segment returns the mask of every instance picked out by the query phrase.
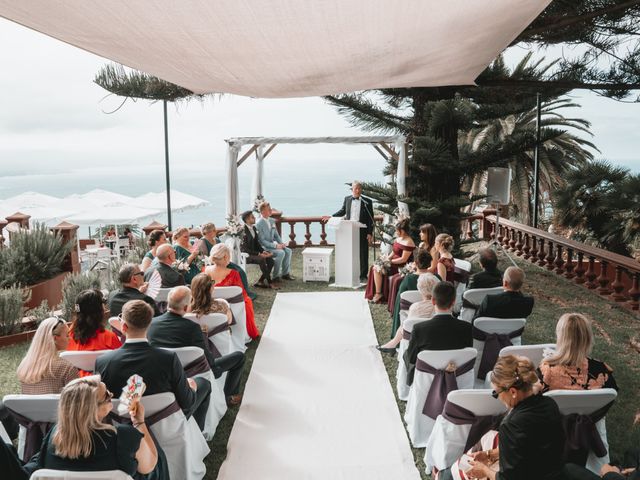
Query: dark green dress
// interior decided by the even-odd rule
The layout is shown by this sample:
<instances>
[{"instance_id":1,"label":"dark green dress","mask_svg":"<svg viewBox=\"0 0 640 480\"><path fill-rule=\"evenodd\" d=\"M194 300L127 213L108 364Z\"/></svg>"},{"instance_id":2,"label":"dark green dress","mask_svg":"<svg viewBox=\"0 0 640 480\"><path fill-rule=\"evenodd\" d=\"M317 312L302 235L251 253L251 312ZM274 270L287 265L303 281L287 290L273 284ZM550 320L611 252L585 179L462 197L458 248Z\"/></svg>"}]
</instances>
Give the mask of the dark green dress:
<instances>
[{"instance_id":1,"label":"dark green dress","mask_svg":"<svg viewBox=\"0 0 640 480\"><path fill-rule=\"evenodd\" d=\"M196 264L195 260L190 265L188 270L184 273L184 277L186 284L190 284L192 280L200 271ZM179 261L186 261L192 252L179 245L174 245L173 247L176 253L176 259Z\"/></svg>"},{"instance_id":2,"label":"dark green dress","mask_svg":"<svg viewBox=\"0 0 640 480\"><path fill-rule=\"evenodd\" d=\"M419 275L412 273L408 273L403 279L400 284L398 288L396 300L394 306L393 319L392 323L391 338L395 336L396 332L400 325L400 304L401 294L406 291L417 290L417 283Z\"/></svg>"}]
</instances>

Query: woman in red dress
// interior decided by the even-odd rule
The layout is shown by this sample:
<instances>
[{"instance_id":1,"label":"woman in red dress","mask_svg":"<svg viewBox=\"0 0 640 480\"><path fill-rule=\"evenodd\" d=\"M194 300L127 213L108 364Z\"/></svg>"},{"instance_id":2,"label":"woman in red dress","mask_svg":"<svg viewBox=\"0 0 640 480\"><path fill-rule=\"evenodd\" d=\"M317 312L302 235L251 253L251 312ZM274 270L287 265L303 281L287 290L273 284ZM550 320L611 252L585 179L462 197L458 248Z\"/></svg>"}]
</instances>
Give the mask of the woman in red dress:
<instances>
[{"instance_id":1,"label":"woman in red dress","mask_svg":"<svg viewBox=\"0 0 640 480\"><path fill-rule=\"evenodd\" d=\"M376 265L372 266L369 271L367 286L365 293L365 297L375 303L381 303L386 300L389 287L388 282L388 278L393 275L408 262L412 260L413 252L416 247L414 242L409 233L410 225L408 219L402 219L396 225L395 240L392 246L392 254L389 260L391 265L387 272L383 272L378 269Z\"/></svg>"},{"instance_id":2,"label":"woman in red dress","mask_svg":"<svg viewBox=\"0 0 640 480\"><path fill-rule=\"evenodd\" d=\"M118 349L122 344L114 332L106 328L106 323L104 317L104 306L105 300L101 291L96 289L82 291L78 296L76 300L76 314L71 326L69 333L69 342L67 348L70 351L92 351ZM93 373L80 370L80 376L85 376L90 375Z\"/></svg>"},{"instance_id":3,"label":"woman in red dress","mask_svg":"<svg viewBox=\"0 0 640 480\"><path fill-rule=\"evenodd\" d=\"M253 339L258 337L260 333L255 323L253 303L243 286L241 278L237 271L226 267L230 261L230 252L226 245L220 243L212 247L210 254L210 258L213 264L205 269L205 273L214 281L216 287L229 286L239 286L242 290L245 304L246 318L246 327L248 335Z\"/></svg>"},{"instance_id":4,"label":"woman in red dress","mask_svg":"<svg viewBox=\"0 0 640 480\"><path fill-rule=\"evenodd\" d=\"M451 253L454 243L453 237L445 233L437 235L435 245L439 255L437 262L437 273L441 280L454 283L455 279L455 265L453 257Z\"/></svg>"}]
</instances>

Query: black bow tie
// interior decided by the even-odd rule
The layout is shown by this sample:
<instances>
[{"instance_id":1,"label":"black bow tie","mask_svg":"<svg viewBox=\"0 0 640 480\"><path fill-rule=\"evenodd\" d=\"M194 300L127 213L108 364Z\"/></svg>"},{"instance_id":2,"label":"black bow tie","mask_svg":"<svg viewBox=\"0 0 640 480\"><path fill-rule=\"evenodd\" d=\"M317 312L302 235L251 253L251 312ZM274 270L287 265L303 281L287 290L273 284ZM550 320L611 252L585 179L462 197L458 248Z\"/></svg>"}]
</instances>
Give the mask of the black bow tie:
<instances>
[{"instance_id":1,"label":"black bow tie","mask_svg":"<svg viewBox=\"0 0 640 480\"><path fill-rule=\"evenodd\" d=\"M352 200L361 200L361 198L359 197L352 197Z\"/></svg>"}]
</instances>

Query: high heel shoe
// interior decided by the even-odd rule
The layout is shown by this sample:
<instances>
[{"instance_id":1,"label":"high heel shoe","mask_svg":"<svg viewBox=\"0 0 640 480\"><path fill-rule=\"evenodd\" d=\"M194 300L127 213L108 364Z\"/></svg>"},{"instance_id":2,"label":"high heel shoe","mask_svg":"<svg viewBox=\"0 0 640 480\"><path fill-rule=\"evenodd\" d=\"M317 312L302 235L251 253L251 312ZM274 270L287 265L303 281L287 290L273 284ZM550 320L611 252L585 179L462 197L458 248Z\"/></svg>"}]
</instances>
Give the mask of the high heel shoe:
<instances>
[{"instance_id":1,"label":"high heel shoe","mask_svg":"<svg viewBox=\"0 0 640 480\"><path fill-rule=\"evenodd\" d=\"M396 348L391 348L383 347L377 344L376 349L383 353L394 355L397 353Z\"/></svg>"}]
</instances>

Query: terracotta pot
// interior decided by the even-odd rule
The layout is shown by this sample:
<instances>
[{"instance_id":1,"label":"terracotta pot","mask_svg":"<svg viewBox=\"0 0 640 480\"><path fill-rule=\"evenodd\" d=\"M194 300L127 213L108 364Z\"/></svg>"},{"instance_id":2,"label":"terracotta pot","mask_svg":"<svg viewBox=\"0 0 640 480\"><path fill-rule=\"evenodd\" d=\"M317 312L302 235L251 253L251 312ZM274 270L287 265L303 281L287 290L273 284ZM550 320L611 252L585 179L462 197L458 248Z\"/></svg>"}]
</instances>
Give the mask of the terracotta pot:
<instances>
[{"instance_id":1,"label":"terracotta pot","mask_svg":"<svg viewBox=\"0 0 640 480\"><path fill-rule=\"evenodd\" d=\"M10 335L4 336L0 336L0 348L3 347L10 346L15 344L22 343L31 339L35 334L37 330L30 330L28 331L22 332Z\"/></svg>"},{"instance_id":2,"label":"terracotta pot","mask_svg":"<svg viewBox=\"0 0 640 480\"><path fill-rule=\"evenodd\" d=\"M64 272L52 278L31 286L29 287L32 295L30 301L25 303L25 307L28 309L38 307L42 301L46 299L50 308L54 308L61 303L63 295L62 288L62 284L69 272Z\"/></svg>"}]
</instances>

